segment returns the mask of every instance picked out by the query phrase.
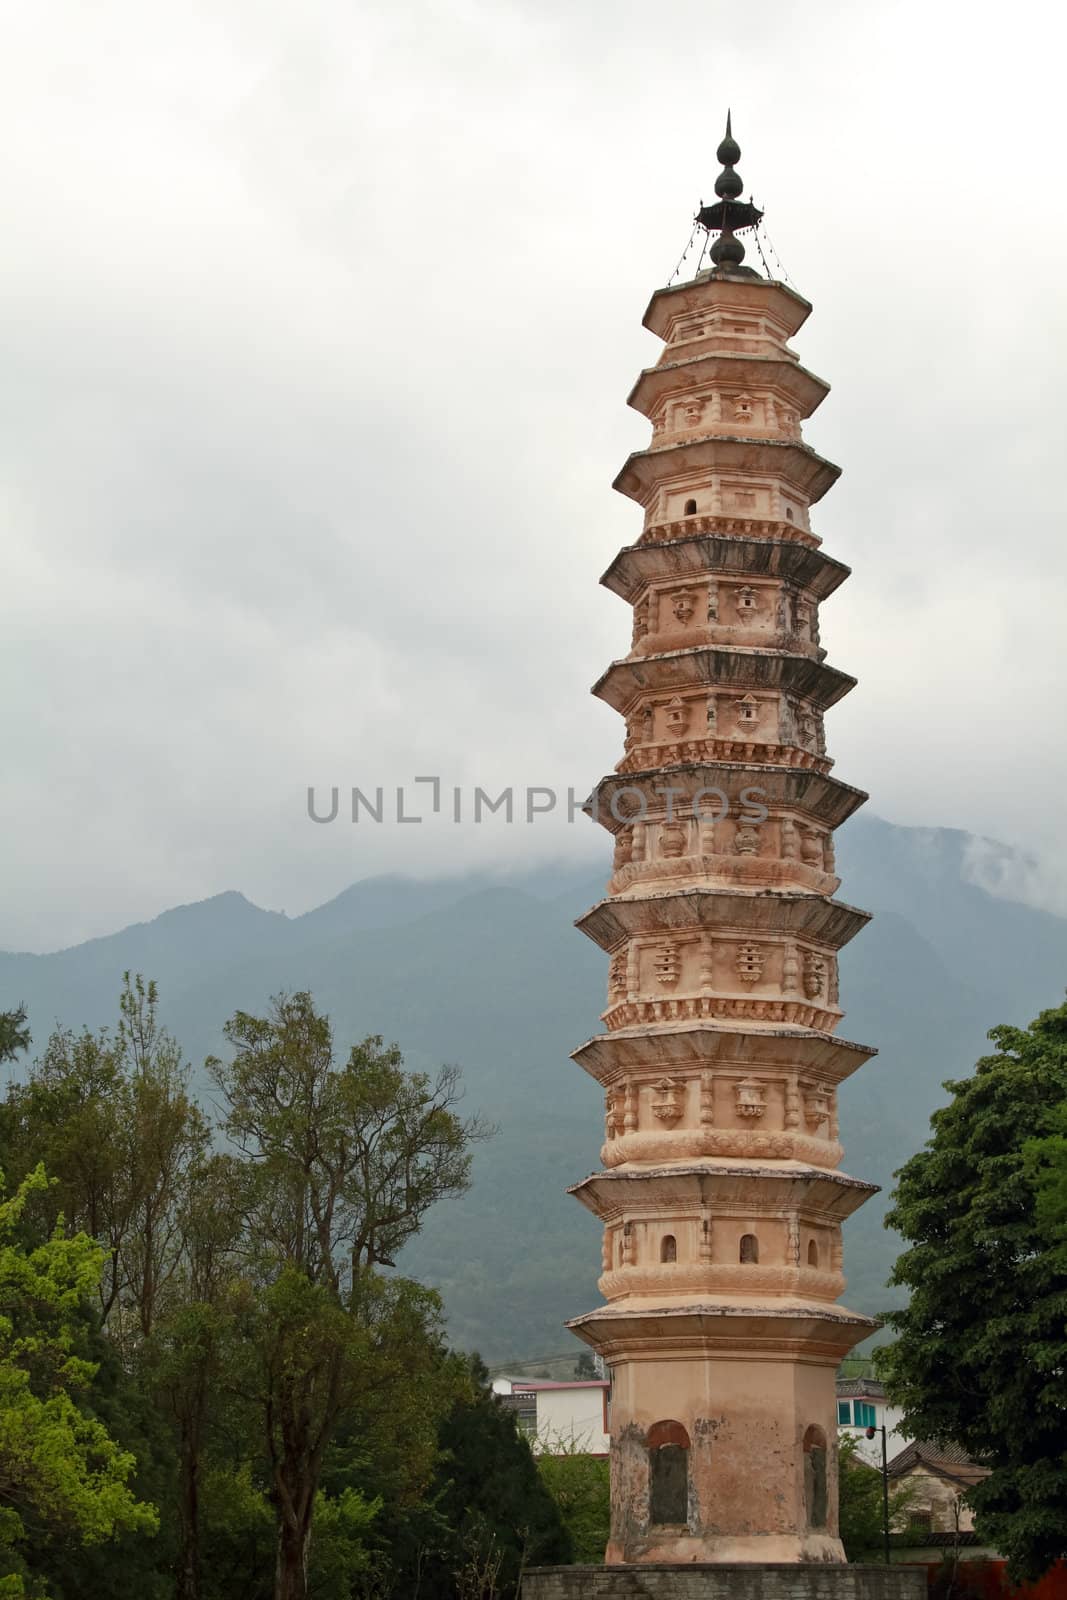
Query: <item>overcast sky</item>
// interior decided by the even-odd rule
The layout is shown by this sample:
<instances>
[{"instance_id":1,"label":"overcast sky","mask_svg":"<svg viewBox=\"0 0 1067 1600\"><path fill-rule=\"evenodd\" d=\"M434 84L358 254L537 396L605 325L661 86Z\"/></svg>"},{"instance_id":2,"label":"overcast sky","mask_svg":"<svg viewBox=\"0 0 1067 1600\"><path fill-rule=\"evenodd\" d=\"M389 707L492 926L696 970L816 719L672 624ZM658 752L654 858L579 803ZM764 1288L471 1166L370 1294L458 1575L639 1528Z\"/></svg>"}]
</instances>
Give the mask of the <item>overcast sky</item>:
<instances>
[{"instance_id":1,"label":"overcast sky","mask_svg":"<svg viewBox=\"0 0 1067 1600\"><path fill-rule=\"evenodd\" d=\"M785 3L419 3L48 1L3 7L0 144L5 244L0 259L0 694L3 698L1 948L53 949L229 888L294 915L375 870L433 870L593 852L590 825L316 825L306 818L306 788L394 785L424 773L461 786L589 785L618 759L622 723L587 688L629 641L629 609L596 583L617 548L638 536L641 512L609 485L649 425L624 405L632 380L661 348L639 323L650 292L668 279L717 170L713 155L729 103L749 185L786 271L816 309L794 347L834 389L805 434L845 475L817 512L817 531L855 576L823 609L823 643L861 685L827 721L837 775L870 791L872 810L896 822L956 826L1004 841L1032 858L1025 893L1067 911L1064 409L1063 12L1049 4Z\"/></svg>"}]
</instances>

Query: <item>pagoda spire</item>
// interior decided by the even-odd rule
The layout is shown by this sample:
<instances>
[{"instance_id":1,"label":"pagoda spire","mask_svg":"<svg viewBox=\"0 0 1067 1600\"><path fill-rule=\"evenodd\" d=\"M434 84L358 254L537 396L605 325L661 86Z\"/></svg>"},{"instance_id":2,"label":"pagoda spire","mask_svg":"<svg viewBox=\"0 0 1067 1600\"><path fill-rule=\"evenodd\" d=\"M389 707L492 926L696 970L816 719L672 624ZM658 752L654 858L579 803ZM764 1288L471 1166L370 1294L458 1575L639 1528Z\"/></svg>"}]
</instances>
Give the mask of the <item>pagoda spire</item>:
<instances>
[{"instance_id":1,"label":"pagoda spire","mask_svg":"<svg viewBox=\"0 0 1067 1600\"><path fill-rule=\"evenodd\" d=\"M742 267L746 250L737 233L756 227L764 214L750 201L744 203L740 197L743 191L743 181L735 167L741 156L740 147L732 135L731 114L728 110L725 136L717 148L716 157L723 169L715 181L714 190L719 199L716 204L701 207L695 220L709 232L718 234L709 252L716 269L740 270L747 276L753 269Z\"/></svg>"}]
</instances>

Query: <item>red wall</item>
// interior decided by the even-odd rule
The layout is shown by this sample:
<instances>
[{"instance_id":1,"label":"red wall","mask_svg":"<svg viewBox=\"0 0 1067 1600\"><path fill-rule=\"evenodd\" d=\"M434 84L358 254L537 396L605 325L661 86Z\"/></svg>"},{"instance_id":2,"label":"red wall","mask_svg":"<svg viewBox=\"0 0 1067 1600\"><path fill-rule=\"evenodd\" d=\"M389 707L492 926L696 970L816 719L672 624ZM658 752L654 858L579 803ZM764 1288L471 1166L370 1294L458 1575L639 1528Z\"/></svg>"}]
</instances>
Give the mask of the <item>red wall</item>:
<instances>
[{"instance_id":1,"label":"red wall","mask_svg":"<svg viewBox=\"0 0 1067 1600\"><path fill-rule=\"evenodd\" d=\"M1059 1562L1036 1584L1013 1588L1006 1577L1005 1564L1003 1560L961 1560L951 1592L953 1600L1003 1600L1010 1595L1013 1600L1067 1600L1067 1564ZM949 1593L946 1563L927 1564L929 1594L944 1597Z\"/></svg>"}]
</instances>

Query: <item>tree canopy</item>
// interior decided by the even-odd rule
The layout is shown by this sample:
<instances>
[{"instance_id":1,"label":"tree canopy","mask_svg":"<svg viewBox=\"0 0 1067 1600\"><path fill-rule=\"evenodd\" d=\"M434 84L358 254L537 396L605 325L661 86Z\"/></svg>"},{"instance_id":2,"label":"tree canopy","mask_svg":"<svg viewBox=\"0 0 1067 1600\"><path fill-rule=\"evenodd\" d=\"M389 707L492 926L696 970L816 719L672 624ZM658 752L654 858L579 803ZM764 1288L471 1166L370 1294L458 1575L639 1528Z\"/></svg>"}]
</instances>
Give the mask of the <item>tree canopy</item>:
<instances>
[{"instance_id":1,"label":"tree canopy","mask_svg":"<svg viewBox=\"0 0 1067 1600\"><path fill-rule=\"evenodd\" d=\"M28 1049L31 1041L29 1030L26 1025L27 1019L25 1007L21 1006L13 1010L0 1013L0 1063L12 1060L20 1053Z\"/></svg>"},{"instance_id":2,"label":"tree canopy","mask_svg":"<svg viewBox=\"0 0 1067 1600\"><path fill-rule=\"evenodd\" d=\"M338 1051L330 1024L307 994L279 995L262 1016L237 1011L224 1031L231 1053L208 1064L220 1093L214 1126L191 1092L191 1069L161 1021L156 985L126 974L114 1028L57 1030L0 1103L0 1161L15 1191L0 1207L0 1600L270 1600L407 1600L410 1553L425 1565L432 1547L441 1600L462 1600L485 1560L496 1566L501 1600L511 1600L538 1515L555 1535L560 1521L511 1418L494 1404L492 1423L511 1431L480 1511L454 1492L451 1464L465 1459L445 1435L459 1424L456 1406L483 1404L467 1362L446 1350L438 1295L393 1269L398 1254L434 1203L467 1188L473 1143L490 1132L479 1118L459 1116L459 1069L409 1073L397 1048L374 1036ZM0 1040L7 1054L29 1044L24 1014L11 1012ZM464 1464L462 1483L476 1482L478 1461Z\"/></svg>"},{"instance_id":3,"label":"tree canopy","mask_svg":"<svg viewBox=\"0 0 1067 1600\"><path fill-rule=\"evenodd\" d=\"M425 1600L483 1600L483 1596L517 1596L526 1566L573 1561L573 1543L557 1501L539 1472L529 1442L520 1430L515 1413L501 1404L477 1355L464 1362L463 1381L439 1427L437 1468L417 1515L408 1518L400 1536L397 1596L417 1593Z\"/></svg>"},{"instance_id":4,"label":"tree canopy","mask_svg":"<svg viewBox=\"0 0 1067 1600\"><path fill-rule=\"evenodd\" d=\"M327 1456L340 1417L364 1387L377 1342L396 1316L414 1316L422 1338L431 1336L440 1310L435 1299L413 1285L386 1283L376 1269L394 1266L397 1252L418 1229L429 1206L468 1187L472 1144L489 1131L478 1119L457 1116L458 1070L444 1066L435 1078L405 1071L399 1050L371 1036L337 1060L329 1019L317 1012L309 993L276 996L266 1017L237 1012L224 1029L234 1056L208 1063L227 1106L223 1129L247 1160L240 1200L243 1258L261 1289L242 1331L248 1370L242 1386L255 1402L269 1465L270 1499L278 1525L277 1600L304 1600L307 1590L313 1521Z\"/></svg>"},{"instance_id":5,"label":"tree canopy","mask_svg":"<svg viewBox=\"0 0 1067 1600\"><path fill-rule=\"evenodd\" d=\"M1067 1005L1043 1012L1026 1030L1002 1025L989 1033L997 1050L978 1061L973 1078L946 1083L952 1099L932 1117L932 1138L900 1171L888 1221L907 1242L891 1280L911 1291L908 1307L888 1315L897 1339L877 1353L879 1369L904 1413L903 1427L914 1437L956 1442L990 1469L990 1475L968 1493L980 1537L1003 1553L1014 1581L1034 1581L1067 1551L1067 1250L1067 1011Z\"/></svg>"},{"instance_id":6,"label":"tree canopy","mask_svg":"<svg viewBox=\"0 0 1067 1600\"><path fill-rule=\"evenodd\" d=\"M843 1432L838 1437L839 1531L847 1559L852 1562L882 1559L884 1549L885 1503L881 1468L869 1465L860 1454L858 1437ZM891 1531L897 1529L914 1496L914 1485L899 1482L889 1487L889 1523Z\"/></svg>"},{"instance_id":7,"label":"tree canopy","mask_svg":"<svg viewBox=\"0 0 1067 1600\"><path fill-rule=\"evenodd\" d=\"M138 1501L127 1484L136 1466L133 1456L118 1447L102 1423L80 1404L97 1371L83 1353L86 1328L79 1309L102 1275L103 1250L83 1233L67 1238L61 1231L30 1249L17 1238L28 1199L49 1187L44 1168L39 1165L0 1206L0 1596L25 1594L22 1548L31 1538L47 1537L61 1544L94 1545L127 1531L154 1532L159 1520L155 1508Z\"/></svg>"}]
</instances>

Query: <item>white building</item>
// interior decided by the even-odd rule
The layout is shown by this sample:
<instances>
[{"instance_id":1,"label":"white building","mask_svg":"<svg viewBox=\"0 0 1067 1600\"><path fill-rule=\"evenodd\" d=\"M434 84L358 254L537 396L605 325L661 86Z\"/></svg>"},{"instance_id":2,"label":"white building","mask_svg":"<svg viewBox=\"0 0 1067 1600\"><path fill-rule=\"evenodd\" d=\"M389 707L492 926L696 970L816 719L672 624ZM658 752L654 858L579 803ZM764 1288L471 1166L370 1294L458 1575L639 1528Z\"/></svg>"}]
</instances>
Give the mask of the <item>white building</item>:
<instances>
[{"instance_id":1,"label":"white building","mask_svg":"<svg viewBox=\"0 0 1067 1600\"><path fill-rule=\"evenodd\" d=\"M537 1453L609 1455L609 1381L598 1379L559 1382L543 1379L502 1377L493 1379L493 1389L518 1416L519 1421ZM887 1454L890 1461L911 1441L898 1428L902 1413L887 1403L884 1386L874 1378L860 1377L836 1381L838 1432L857 1437L861 1457L880 1470L882 1463L882 1443L880 1430L869 1440L865 1429L887 1427Z\"/></svg>"},{"instance_id":2,"label":"white building","mask_svg":"<svg viewBox=\"0 0 1067 1600\"><path fill-rule=\"evenodd\" d=\"M607 1456L609 1451L609 1381L600 1379L561 1382L500 1377L493 1380L493 1389L509 1407L517 1412L520 1424L537 1454L583 1454Z\"/></svg>"},{"instance_id":3,"label":"white building","mask_svg":"<svg viewBox=\"0 0 1067 1600\"><path fill-rule=\"evenodd\" d=\"M885 1425L887 1456L890 1461L910 1442L907 1435L898 1431L902 1415L900 1410L887 1404L884 1385L875 1379L866 1377L836 1380L838 1432L859 1438L859 1453L864 1460L880 1469L882 1465L882 1440L880 1430L870 1440L866 1436L866 1428L872 1427L878 1430Z\"/></svg>"}]
</instances>

